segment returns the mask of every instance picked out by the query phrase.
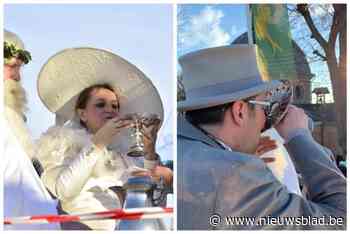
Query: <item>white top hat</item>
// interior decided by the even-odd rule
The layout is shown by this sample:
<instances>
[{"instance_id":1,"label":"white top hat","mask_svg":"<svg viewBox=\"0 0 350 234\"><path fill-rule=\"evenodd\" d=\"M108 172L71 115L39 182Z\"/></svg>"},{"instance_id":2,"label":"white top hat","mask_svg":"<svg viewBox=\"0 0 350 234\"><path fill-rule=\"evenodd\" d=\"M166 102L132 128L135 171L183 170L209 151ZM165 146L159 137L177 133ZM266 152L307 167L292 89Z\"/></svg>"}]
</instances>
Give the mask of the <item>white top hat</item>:
<instances>
[{"instance_id":1,"label":"white top hat","mask_svg":"<svg viewBox=\"0 0 350 234\"><path fill-rule=\"evenodd\" d=\"M71 48L59 52L51 57L42 67L38 77L37 85L39 97L46 107L60 119L62 124L68 120L73 120L75 117L75 106L78 96L84 89L96 84L100 84L107 83L119 91L119 96L122 96L120 103L120 111L121 115L133 113L144 114L156 114L163 121L163 106L158 91L144 73L132 64L120 57L108 51L94 48Z\"/></svg>"},{"instance_id":2,"label":"white top hat","mask_svg":"<svg viewBox=\"0 0 350 234\"><path fill-rule=\"evenodd\" d=\"M24 50L24 45L23 41L19 38L19 36L14 33L9 31L5 29L4 30L4 41L5 41L9 44L11 44L15 46L16 48Z\"/></svg>"},{"instance_id":3,"label":"white top hat","mask_svg":"<svg viewBox=\"0 0 350 234\"><path fill-rule=\"evenodd\" d=\"M256 60L256 46L243 45L232 45L200 50L183 56L178 60L182 68L183 82L186 93L186 100L178 102L178 107L179 111L187 111L206 108L223 104L250 97L258 94L278 87L281 83L275 80L268 82L263 81L259 72Z\"/></svg>"}]
</instances>

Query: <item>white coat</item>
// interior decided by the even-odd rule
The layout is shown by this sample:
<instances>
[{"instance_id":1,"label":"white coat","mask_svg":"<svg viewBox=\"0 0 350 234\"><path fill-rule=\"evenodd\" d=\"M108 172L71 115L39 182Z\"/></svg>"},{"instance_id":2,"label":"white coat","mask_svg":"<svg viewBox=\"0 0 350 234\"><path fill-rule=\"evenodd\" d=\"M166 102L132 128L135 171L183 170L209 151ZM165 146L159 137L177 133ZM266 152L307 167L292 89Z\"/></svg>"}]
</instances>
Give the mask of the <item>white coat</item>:
<instances>
[{"instance_id":1,"label":"white coat","mask_svg":"<svg viewBox=\"0 0 350 234\"><path fill-rule=\"evenodd\" d=\"M42 164L44 171L42 175L42 179L47 188L60 200L61 206L64 211L70 214L105 211L123 207L118 197L110 188L113 186L122 186L130 175L130 171L135 165L132 159L113 151L103 150L99 150L95 148L91 141L91 136L84 128L74 128L66 126L55 126L50 128L39 140L38 145L38 150L36 155ZM83 221L82 223L88 226L94 230L114 230L118 223L114 220Z\"/></svg>"}]
</instances>

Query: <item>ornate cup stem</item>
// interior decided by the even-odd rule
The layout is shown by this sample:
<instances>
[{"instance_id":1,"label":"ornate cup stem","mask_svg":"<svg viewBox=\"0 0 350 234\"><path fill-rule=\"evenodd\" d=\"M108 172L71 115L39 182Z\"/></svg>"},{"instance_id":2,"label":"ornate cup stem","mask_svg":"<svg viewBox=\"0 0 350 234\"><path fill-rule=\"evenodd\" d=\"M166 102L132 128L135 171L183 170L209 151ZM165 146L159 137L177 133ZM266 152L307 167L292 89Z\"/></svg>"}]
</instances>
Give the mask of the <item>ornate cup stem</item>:
<instances>
[{"instance_id":1,"label":"ornate cup stem","mask_svg":"<svg viewBox=\"0 0 350 234\"><path fill-rule=\"evenodd\" d=\"M142 123L139 118L135 118L135 121L134 126L131 130L132 132L130 138L131 136L131 144L128 151L127 155L133 157L137 157L144 156L145 154L144 150L143 135L142 130L141 132L142 127Z\"/></svg>"}]
</instances>

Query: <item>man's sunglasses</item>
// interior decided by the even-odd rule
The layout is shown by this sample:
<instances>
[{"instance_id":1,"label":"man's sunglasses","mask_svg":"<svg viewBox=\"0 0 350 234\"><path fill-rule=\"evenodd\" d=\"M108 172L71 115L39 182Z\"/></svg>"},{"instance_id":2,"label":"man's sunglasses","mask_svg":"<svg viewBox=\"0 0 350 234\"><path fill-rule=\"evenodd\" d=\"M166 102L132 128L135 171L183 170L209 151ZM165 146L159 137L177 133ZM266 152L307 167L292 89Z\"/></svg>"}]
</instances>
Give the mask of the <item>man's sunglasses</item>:
<instances>
[{"instance_id":1,"label":"man's sunglasses","mask_svg":"<svg viewBox=\"0 0 350 234\"><path fill-rule=\"evenodd\" d=\"M293 94L292 89L292 88L289 82L283 81L281 86L270 92L270 94L268 98L268 100L263 101L253 100L249 100L248 103L256 105L260 105L262 106L265 113L266 119L265 125L263 129L262 128L262 132L278 124L283 118L287 112L288 108L288 105L291 103Z\"/></svg>"}]
</instances>

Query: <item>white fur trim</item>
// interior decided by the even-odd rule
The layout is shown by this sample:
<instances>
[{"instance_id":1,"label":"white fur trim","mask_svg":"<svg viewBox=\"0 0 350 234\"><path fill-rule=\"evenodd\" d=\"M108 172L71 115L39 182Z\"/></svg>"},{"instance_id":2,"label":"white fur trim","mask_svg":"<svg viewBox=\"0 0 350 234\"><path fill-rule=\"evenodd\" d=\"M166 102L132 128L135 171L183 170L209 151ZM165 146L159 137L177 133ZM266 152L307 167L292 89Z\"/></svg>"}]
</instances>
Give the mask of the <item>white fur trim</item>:
<instances>
[{"instance_id":1,"label":"white fur trim","mask_svg":"<svg viewBox=\"0 0 350 234\"><path fill-rule=\"evenodd\" d=\"M37 149L36 156L42 164L44 169L45 170L49 168L63 164L65 160L69 161L75 157L81 150L85 146L91 144L90 137L86 130L82 129L73 129L69 127L63 126L64 127L56 126L51 127L42 135L37 143Z\"/></svg>"},{"instance_id":2,"label":"white fur trim","mask_svg":"<svg viewBox=\"0 0 350 234\"><path fill-rule=\"evenodd\" d=\"M83 128L79 128L71 126L63 125L65 126L54 126L48 129L39 140L37 144L37 151L36 156L42 164L44 171L54 167L61 166L65 164L69 164L73 159L79 155L83 149L90 146L92 147L91 135ZM91 173L91 177L98 178L103 177L107 180L111 180L114 184L119 179L128 167L134 165L133 161L122 155L116 152L105 150L99 151L98 159Z\"/></svg>"}]
</instances>

